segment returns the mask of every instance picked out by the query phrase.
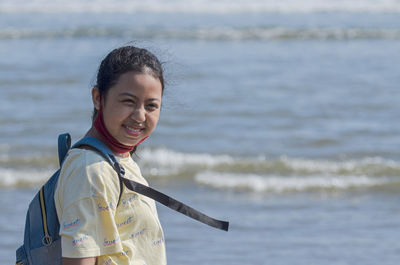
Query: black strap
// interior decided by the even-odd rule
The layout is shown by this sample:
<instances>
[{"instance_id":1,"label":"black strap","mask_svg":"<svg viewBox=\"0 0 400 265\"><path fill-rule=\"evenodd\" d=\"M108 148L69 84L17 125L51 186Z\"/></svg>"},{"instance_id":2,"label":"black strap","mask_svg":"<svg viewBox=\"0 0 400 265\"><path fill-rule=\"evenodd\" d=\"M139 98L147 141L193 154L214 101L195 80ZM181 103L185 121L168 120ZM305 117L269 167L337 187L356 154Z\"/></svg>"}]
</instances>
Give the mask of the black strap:
<instances>
[{"instance_id":1,"label":"black strap","mask_svg":"<svg viewBox=\"0 0 400 265\"><path fill-rule=\"evenodd\" d=\"M123 167L121 166L113 155L110 155L111 164L116 171L118 175L120 182L122 181L128 189L148 197L166 206L191 218L213 227L221 230L228 231L229 226L229 222L217 220L208 216L177 200L152 188L132 180L128 179L124 177L125 171Z\"/></svg>"},{"instance_id":2,"label":"black strap","mask_svg":"<svg viewBox=\"0 0 400 265\"><path fill-rule=\"evenodd\" d=\"M229 226L229 222L217 220L206 215L194 209L189 206L166 195L154 189L147 186L131 180L121 176L119 177L128 189L151 198L168 207L189 217L208 225L221 230L228 231Z\"/></svg>"}]
</instances>

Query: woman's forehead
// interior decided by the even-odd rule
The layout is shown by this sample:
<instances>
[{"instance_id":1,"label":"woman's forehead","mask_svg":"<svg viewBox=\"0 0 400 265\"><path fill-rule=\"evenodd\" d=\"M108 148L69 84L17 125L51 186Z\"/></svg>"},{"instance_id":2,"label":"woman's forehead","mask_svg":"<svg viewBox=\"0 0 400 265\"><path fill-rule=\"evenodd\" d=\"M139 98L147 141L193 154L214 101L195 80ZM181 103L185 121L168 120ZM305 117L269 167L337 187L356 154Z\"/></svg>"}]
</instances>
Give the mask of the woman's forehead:
<instances>
[{"instance_id":1,"label":"woman's forehead","mask_svg":"<svg viewBox=\"0 0 400 265\"><path fill-rule=\"evenodd\" d=\"M161 81L157 78L150 74L144 73L128 72L121 75L115 85L111 87L109 92L119 95L120 94L126 94L124 95L130 94L136 96L139 94L160 95L162 94L162 86Z\"/></svg>"}]
</instances>

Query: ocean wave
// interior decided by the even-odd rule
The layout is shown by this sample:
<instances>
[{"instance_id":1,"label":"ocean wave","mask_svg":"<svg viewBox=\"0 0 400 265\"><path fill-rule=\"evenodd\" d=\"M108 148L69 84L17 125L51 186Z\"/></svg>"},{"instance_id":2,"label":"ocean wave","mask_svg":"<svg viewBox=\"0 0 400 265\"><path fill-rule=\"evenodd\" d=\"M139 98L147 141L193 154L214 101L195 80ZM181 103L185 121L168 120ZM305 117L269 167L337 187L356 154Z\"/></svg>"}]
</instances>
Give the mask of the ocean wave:
<instances>
[{"instance_id":1,"label":"ocean wave","mask_svg":"<svg viewBox=\"0 0 400 265\"><path fill-rule=\"evenodd\" d=\"M196 173L195 172L225 164L231 165L235 163L235 158L227 155L217 155L193 153L183 153L165 149L146 149L139 152L139 158L138 162L142 169L144 174L157 177L166 177L170 176L179 177L189 177Z\"/></svg>"},{"instance_id":2,"label":"ocean wave","mask_svg":"<svg viewBox=\"0 0 400 265\"><path fill-rule=\"evenodd\" d=\"M235 157L227 155L200 154L192 153L183 153L165 149L147 149L140 152L140 158L139 163L147 174L163 177L170 175L184 176L189 173L197 173L200 171L212 170L218 172L233 172L243 174L274 175L281 176L301 176L324 175L341 175L364 176L377 177L400 176L400 161L391 160L378 157L368 157L360 159L329 160L325 159L309 159L284 156L277 158L268 158L263 156L253 157Z\"/></svg>"},{"instance_id":3,"label":"ocean wave","mask_svg":"<svg viewBox=\"0 0 400 265\"><path fill-rule=\"evenodd\" d=\"M242 190L248 190L258 192L275 192L279 193L286 192L296 192L316 190L342 190L358 188L369 188L390 185L393 183L400 183L400 179L396 178L387 178L389 177L378 178L363 176L348 176L328 175L304 177L300 177L264 176L249 174L221 173L208 171L196 175L195 180L199 183L216 188Z\"/></svg>"},{"instance_id":4,"label":"ocean wave","mask_svg":"<svg viewBox=\"0 0 400 265\"><path fill-rule=\"evenodd\" d=\"M51 169L24 169L0 168L0 188L28 187L37 186L43 184L46 180L50 178L55 171Z\"/></svg>"},{"instance_id":5,"label":"ocean wave","mask_svg":"<svg viewBox=\"0 0 400 265\"><path fill-rule=\"evenodd\" d=\"M277 160L281 162L292 172L299 175L321 174L332 174L343 175L341 174L349 175L364 176L362 175L379 177L386 176L400 176L400 163L397 161L386 159L379 157L368 157L361 159L352 159L340 161L324 160L320 159L316 160L310 159L292 158L284 156Z\"/></svg>"},{"instance_id":6,"label":"ocean wave","mask_svg":"<svg viewBox=\"0 0 400 265\"><path fill-rule=\"evenodd\" d=\"M32 169L55 168L58 164L58 159L56 156L52 156L41 154L35 154L31 156L17 156L19 157L11 156L5 152L0 155L0 168L19 168Z\"/></svg>"},{"instance_id":7,"label":"ocean wave","mask_svg":"<svg viewBox=\"0 0 400 265\"><path fill-rule=\"evenodd\" d=\"M360 159L345 159L339 160L327 159L300 158L284 156L273 158L263 156L249 157L238 157L225 154L187 153L160 148L154 149L146 148L138 152L138 156L134 158L138 163L144 176L150 178L173 179L183 179L192 180L212 186L239 189L245 188L256 191L258 186L261 190L296 190L318 188L336 188L369 187L384 184L400 176L400 161L391 160L380 157L368 157ZM0 157L0 187L13 187L38 185L46 181L57 168L57 156L45 156L36 154L31 157L14 157L5 155Z\"/></svg>"},{"instance_id":8,"label":"ocean wave","mask_svg":"<svg viewBox=\"0 0 400 265\"><path fill-rule=\"evenodd\" d=\"M139 29L112 27L90 27L82 26L81 27L53 30L44 30L13 28L6 28L0 29L0 39L39 39L80 38L92 37L90 38L122 38L145 39L173 39L223 41L269 40L346 40L369 39L400 39L400 29L396 28L338 28L332 27L320 28L293 28L269 26L247 27L238 28L232 27L189 28L188 29L178 28L143 28Z\"/></svg>"},{"instance_id":9,"label":"ocean wave","mask_svg":"<svg viewBox=\"0 0 400 265\"><path fill-rule=\"evenodd\" d=\"M146 1L132 0L117 0L113 1L101 0L86 1L74 0L60 0L56 1L44 0L29 1L15 0L7 0L0 3L0 10L4 13L24 13L28 12L49 13L64 13L68 12L73 13L130 13L141 12L164 13L232 13L255 12L305 13L318 12L370 12L374 13L391 12L400 12L400 3L395 0L358 0L340 1L318 0L306 0L302 1L294 0L283 0L279 1L269 0L249 0L251 1L239 0L234 1L222 0L215 1L209 0L173 0L169 1L155 0Z\"/></svg>"},{"instance_id":10,"label":"ocean wave","mask_svg":"<svg viewBox=\"0 0 400 265\"><path fill-rule=\"evenodd\" d=\"M235 162L235 158L231 156L227 155L216 155L204 153L184 153L171 150L167 149L146 149L142 151L141 150L139 155L141 161L149 163L154 163L160 167L169 166L177 167L189 165L191 166L195 165L208 166L215 166L219 164L223 164L227 163L230 164Z\"/></svg>"}]
</instances>

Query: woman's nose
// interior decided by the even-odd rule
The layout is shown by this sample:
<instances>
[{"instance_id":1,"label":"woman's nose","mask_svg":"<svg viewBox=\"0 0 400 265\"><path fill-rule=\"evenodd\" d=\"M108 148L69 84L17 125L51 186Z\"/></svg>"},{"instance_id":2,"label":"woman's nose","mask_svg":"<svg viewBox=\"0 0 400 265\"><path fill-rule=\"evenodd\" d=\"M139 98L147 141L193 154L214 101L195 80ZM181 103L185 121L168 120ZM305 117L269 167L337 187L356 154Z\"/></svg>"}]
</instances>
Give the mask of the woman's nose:
<instances>
[{"instance_id":1,"label":"woman's nose","mask_svg":"<svg viewBox=\"0 0 400 265\"><path fill-rule=\"evenodd\" d=\"M145 110L144 106L138 106L136 109L135 107L131 115L131 118L137 122L137 123L141 123L145 121Z\"/></svg>"}]
</instances>

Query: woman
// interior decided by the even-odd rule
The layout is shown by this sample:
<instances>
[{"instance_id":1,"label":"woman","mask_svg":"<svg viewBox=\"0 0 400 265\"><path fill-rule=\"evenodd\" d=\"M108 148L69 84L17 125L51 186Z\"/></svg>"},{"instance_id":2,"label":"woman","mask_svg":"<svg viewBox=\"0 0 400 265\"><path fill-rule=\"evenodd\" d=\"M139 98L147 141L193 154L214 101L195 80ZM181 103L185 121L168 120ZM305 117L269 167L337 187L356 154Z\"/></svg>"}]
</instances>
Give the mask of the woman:
<instances>
[{"instance_id":1,"label":"woman","mask_svg":"<svg viewBox=\"0 0 400 265\"><path fill-rule=\"evenodd\" d=\"M120 200L120 186L118 177L113 168L97 152L87 149L71 149L63 163L55 195L55 203L60 224L63 264L119 264L166 264L166 258L163 232L158 217L154 201L146 197L123 188ZM164 86L163 71L160 63L156 57L145 49L128 46L111 51L101 63L97 77L97 84L92 90L92 100L95 108L93 125L86 134L100 140L110 148L126 171L125 176L140 183L147 185L136 163L132 160L130 153L135 151L136 147L152 133L156 126L159 118Z\"/></svg>"}]
</instances>

